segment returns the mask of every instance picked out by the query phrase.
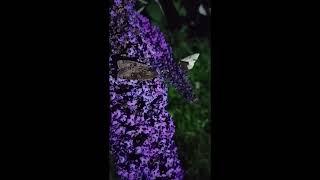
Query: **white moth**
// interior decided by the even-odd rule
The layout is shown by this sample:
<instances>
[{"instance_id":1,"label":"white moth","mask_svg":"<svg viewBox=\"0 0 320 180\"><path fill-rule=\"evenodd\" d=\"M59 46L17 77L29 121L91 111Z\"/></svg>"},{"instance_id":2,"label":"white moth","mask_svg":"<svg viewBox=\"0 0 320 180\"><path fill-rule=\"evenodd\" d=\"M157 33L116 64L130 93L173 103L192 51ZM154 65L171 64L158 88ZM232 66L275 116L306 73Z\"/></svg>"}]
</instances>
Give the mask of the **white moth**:
<instances>
[{"instance_id":1,"label":"white moth","mask_svg":"<svg viewBox=\"0 0 320 180\"><path fill-rule=\"evenodd\" d=\"M201 4L198 9L199 13L205 16L207 15L207 13L205 9L202 4Z\"/></svg>"},{"instance_id":2,"label":"white moth","mask_svg":"<svg viewBox=\"0 0 320 180\"><path fill-rule=\"evenodd\" d=\"M196 53L194 54L193 54L182 59L181 61L186 63L188 64L187 66L188 70L192 69L200 54L201 53Z\"/></svg>"}]
</instances>

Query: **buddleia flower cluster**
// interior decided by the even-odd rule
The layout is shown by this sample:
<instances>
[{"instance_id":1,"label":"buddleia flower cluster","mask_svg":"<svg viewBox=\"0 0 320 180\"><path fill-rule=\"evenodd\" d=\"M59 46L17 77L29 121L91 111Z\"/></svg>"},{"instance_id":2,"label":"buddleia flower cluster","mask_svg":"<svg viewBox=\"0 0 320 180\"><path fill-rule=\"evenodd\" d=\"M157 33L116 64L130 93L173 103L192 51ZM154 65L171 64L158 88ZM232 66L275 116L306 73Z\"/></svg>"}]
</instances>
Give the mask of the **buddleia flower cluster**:
<instances>
[{"instance_id":1,"label":"buddleia flower cluster","mask_svg":"<svg viewBox=\"0 0 320 180\"><path fill-rule=\"evenodd\" d=\"M111 152L116 170L116 174L122 179L183 179L183 168L179 159L176 145L174 141L175 126L172 118L166 109L168 102L168 90L166 81L170 82L188 101L193 101L195 96L193 94L191 85L186 76L184 71L177 65L172 56L172 50L158 27L152 25L148 19L134 10L135 0L114 0L110 9L109 36L110 51L109 64L110 70L109 75L110 109L111 113L110 132L110 142ZM117 61L113 57L114 54L121 54L133 58L137 58L138 62L146 64L154 69L158 72L158 76L151 80L129 80L116 77Z\"/></svg>"}]
</instances>

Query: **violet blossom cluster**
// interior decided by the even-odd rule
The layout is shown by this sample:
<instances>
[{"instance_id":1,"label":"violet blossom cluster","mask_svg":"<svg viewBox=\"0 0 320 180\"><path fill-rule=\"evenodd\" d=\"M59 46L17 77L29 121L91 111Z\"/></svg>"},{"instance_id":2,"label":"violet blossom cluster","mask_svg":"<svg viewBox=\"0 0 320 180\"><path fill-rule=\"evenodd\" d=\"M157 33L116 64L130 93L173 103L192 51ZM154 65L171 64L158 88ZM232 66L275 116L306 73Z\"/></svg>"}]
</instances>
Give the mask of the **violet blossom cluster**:
<instances>
[{"instance_id":1,"label":"violet blossom cluster","mask_svg":"<svg viewBox=\"0 0 320 180\"><path fill-rule=\"evenodd\" d=\"M181 163L178 157L177 148L174 141L175 126L172 118L166 109L168 103L167 96L168 91L165 80L168 80L187 99L192 101L194 97L192 90L191 85L188 81L184 71L180 69L173 59L171 47L167 43L163 35L158 27L152 25L148 19L134 10L135 0L114 0L114 3L109 11L110 15L109 31L110 54L123 54L129 57L137 57L139 62L144 63L154 68L159 74L155 79L142 81L121 79L116 77L116 63L112 56L109 57L109 65L110 69L109 76L111 121L110 124L110 140L111 152L116 168L117 175L122 179L183 179L183 171Z\"/></svg>"}]
</instances>

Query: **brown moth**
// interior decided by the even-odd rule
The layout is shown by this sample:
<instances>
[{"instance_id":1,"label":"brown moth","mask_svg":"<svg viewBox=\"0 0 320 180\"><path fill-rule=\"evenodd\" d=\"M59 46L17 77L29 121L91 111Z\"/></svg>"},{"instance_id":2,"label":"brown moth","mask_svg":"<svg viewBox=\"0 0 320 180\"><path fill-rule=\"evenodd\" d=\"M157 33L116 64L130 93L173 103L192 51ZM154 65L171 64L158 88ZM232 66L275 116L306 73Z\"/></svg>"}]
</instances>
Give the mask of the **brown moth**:
<instances>
[{"instance_id":1,"label":"brown moth","mask_svg":"<svg viewBox=\"0 0 320 180\"><path fill-rule=\"evenodd\" d=\"M117 77L124 79L135 80L150 80L154 78L158 75L156 71L153 70L148 66L144 64L129 60L118 60L117 63L118 68L118 72Z\"/></svg>"}]
</instances>

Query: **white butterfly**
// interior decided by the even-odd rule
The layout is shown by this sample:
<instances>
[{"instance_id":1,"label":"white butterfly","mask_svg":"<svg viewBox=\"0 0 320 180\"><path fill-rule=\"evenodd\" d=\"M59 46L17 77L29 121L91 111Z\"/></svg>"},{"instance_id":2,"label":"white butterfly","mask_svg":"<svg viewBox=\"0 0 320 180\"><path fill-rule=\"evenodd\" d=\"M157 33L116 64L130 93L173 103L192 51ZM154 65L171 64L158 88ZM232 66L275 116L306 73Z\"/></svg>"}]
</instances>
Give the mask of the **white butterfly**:
<instances>
[{"instance_id":1,"label":"white butterfly","mask_svg":"<svg viewBox=\"0 0 320 180\"><path fill-rule=\"evenodd\" d=\"M188 70L192 69L195 63L198 59L198 58L200 55L200 53L196 53L194 54L193 54L182 59L181 61L187 63L187 66Z\"/></svg>"}]
</instances>

